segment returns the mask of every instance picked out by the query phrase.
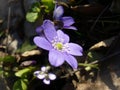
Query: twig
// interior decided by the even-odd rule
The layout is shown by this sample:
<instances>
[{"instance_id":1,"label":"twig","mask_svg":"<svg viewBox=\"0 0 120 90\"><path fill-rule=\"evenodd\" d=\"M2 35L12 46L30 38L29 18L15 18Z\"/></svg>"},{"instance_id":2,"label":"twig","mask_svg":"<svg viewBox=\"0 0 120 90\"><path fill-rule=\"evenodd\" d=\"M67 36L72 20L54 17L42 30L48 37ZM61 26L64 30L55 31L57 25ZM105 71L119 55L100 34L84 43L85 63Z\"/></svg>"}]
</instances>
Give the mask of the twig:
<instances>
[{"instance_id":1,"label":"twig","mask_svg":"<svg viewBox=\"0 0 120 90\"><path fill-rule=\"evenodd\" d=\"M120 54L120 52L116 52L116 53L111 54L108 56L107 56L104 58L100 60L95 60L94 62L88 63L88 65L92 64L96 64L103 61L107 60L112 57L116 56ZM81 68L78 68L78 69L71 72L65 75L60 77L61 78L66 78L81 70Z\"/></svg>"},{"instance_id":2,"label":"twig","mask_svg":"<svg viewBox=\"0 0 120 90\"><path fill-rule=\"evenodd\" d=\"M9 39L8 34L9 34L10 22L11 11L11 7L9 7L8 10L8 15L7 26L6 33L5 33L7 38L6 43L6 48L5 52L7 53L8 52L8 48L9 42L8 44Z\"/></svg>"},{"instance_id":3,"label":"twig","mask_svg":"<svg viewBox=\"0 0 120 90\"><path fill-rule=\"evenodd\" d=\"M81 70L81 68L77 68L79 69L72 71L69 73L65 75L60 77L62 80L62 78L66 78L73 75L75 73Z\"/></svg>"}]
</instances>

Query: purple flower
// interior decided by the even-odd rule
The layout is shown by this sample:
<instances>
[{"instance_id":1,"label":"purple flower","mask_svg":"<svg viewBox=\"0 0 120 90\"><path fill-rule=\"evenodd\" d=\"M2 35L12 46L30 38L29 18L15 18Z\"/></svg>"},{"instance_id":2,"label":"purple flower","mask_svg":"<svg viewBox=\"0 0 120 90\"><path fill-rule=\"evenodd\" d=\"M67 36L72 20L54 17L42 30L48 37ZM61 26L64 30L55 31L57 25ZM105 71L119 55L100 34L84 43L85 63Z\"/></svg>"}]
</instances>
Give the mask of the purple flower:
<instances>
[{"instance_id":1,"label":"purple flower","mask_svg":"<svg viewBox=\"0 0 120 90\"><path fill-rule=\"evenodd\" d=\"M56 28L60 28L69 29L77 30L77 28L73 26L70 26L75 23L74 19L73 18L69 16L65 17L62 17L64 12L64 10L62 6L60 6L56 5L53 15L53 17L55 20Z\"/></svg>"},{"instance_id":2,"label":"purple flower","mask_svg":"<svg viewBox=\"0 0 120 90\"><path fill-rule=\"evenodd\" d=\"M36 31L40 36L42 33L43 29L42 24L40 27L39 25L36 29Z\"/></svg>"},{"instance_id":3,"label":"purple flower","mask_svg":"<svg viewBox=\"0 0 120 90\"><path fill-rule=\"evenodd\" d=\"M53 18L56 20L60 20L60 19L63 15L64 14L64 10L62 6L55 5L55 8L53 14Z\"/></svg>"},{"instance_id":4,"label":"purple flower","mask_svg":"<svg viewBox=\"0 0 120 90\"><path fill-rule=\"evenodd\" d=\"M50 20L45 20L43 25L45 37L40 36L36 36L34 39L34 43L39 47L49 51L49 60L50 64L56 67L60 66L61 65L66 61L73 69L76 69L78 65L77 61L74 56L82 56L82 51L83 51L82 47L77 44L73 43L69 43L69 36L61 31L61 30L56 31L56 30L53 24Z\"/></svg>"},{"instance_id":5,"label":"purple flower","mask_svg":"<svg viewBox=\"0 0 120 90\"><path fill-rule=\"evenodd\" d=\"M56 79L56 75L52 73L48 73L48 70L51 68L47 67L43 66L42 68L41 66L41 70L35 71L34 74L37 78L42 79L44 80L42 81L46 84L50 84L50 80L55 80Z\"/></svg>"}]
</instances>

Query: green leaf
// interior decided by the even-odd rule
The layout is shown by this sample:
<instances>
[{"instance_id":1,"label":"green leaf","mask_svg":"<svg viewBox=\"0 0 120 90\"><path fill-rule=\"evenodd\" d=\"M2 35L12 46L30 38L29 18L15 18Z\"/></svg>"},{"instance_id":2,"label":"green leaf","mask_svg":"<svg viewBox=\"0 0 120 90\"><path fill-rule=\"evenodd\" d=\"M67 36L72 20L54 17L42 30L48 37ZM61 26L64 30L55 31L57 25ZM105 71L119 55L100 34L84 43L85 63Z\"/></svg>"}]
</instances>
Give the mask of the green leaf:
<instances>
[{"instance_id":1,"label":"green leaf","mask_svg":"<svg viewBox=\"0 0 120 90\"><path fill-rule=\"evenodd\" d=\"M38 12L39 13L40 12L40 8L36 7L33 7L32 10L34 12Z\"/></svg>"},{"instance_id":2,"label":"green leaf","mask_svg":"<svg viewBox=\"0 0 120 90\"><path fill-rule=\"evenodd\" d=\"M31 22L35 22L38 17L38 13L34 12L28 12L26 15L26 17L27 21Z\"/></svg>"},{"instance_id":3,"label":"green leaf","mask_svg":"<svg viewBox=\"0 0 120 90\"><path fill-rule=\"evenodd\" d=\"M4 72L2 67L0 67L0 77L3 73Z\"/></svg>"},{"instance_id":4,"label":"green leaf","mask_svg":"<svg viewBox=\"0 0 120 90\"><path fill-rule=\"evenodd\" d=\"M7 62L15 62L15 57L8 55L4 57L0 57L0 61Z\"/></svg>"},{"instance_id":5,"label":"green leaf","mask_svg":"<svg viewBox=\"0 0 120 90\"><path fill-rule=\"evenodd\" d=\"M16 72L15 75L18 77L26 77L28 74L29 73L35 68L33 67L29 67L25 68Z\"/></svg>"},{"instance_id":6,"label":"green leaf","mask_svg":"<svg viewBox=\"0 0 120 90\"><path fill-rule=\"evenodd\" d=\"M45 12L48 13L52 11L53 11L54 7L54 3L52 2L55 0L41 0L42 4L46 7Z\"/></svg>"},{"instance_id":7,"label":"green leaf","mask_svg":"<svg viewBox=\"0 0 120 90\"><path fill-rule=\"evenodd\" d=\"M38 2L36 2L32 4L31 12L38 12L39 14L40 10L40 3Z\"/></svg>"},{"instance_id":8,"label":"green leaf","mask_svg":"<svg viewBox=\"0 0 120 90\"><path fill-rule=\"evenodd\" d=\"M4 35L4 34L3 30L1 33L0 31L0 37Z\"/></svg>"},{"instance_id":9,"label":"green leaf","mask_svg":"<svg viewBox=\"0 0 120 90\"><path fill-rule=\"evenodd\" d=\"M27 90L28 80L26 79L20 79L16 81L13 86L13 90Z\"/></svg>"}]
</instances>

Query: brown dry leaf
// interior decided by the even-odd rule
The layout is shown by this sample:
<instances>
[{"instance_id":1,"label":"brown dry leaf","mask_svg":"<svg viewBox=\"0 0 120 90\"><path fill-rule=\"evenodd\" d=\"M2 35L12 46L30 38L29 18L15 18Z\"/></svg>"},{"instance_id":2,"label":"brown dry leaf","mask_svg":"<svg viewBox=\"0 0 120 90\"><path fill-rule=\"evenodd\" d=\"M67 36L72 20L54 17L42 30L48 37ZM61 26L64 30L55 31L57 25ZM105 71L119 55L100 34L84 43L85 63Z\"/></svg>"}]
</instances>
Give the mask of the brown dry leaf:
<instances>
[{"instance_id":1,"label":"brown dry leaf","mask_svg":"<svg viewBox=\"0 0 120 90\"><path fill-rule=\"evenodd\" d=\"M6 46L0 45L0 49L6 49Z\"/></svg>"},{"instance_id":2,"label":"brown dry leaf","mask_svg":"<svg viewBox=\"0 0 120 90\"><path fill-rule=\"evenodd\" d=\"M0 55L1 59L3 56L4 58L6 54L4 52L0 51Z\"/></svg>"},{"instance_id":3,"label":"brown dry leaf","mask_svg":"<svg viewBox=\"0 0 120 90\"><path fill-rule=\"evenodd\" d=\"M37 63L36 62L35 60L30 60L28 61L24 61L19 65L23 67L24 66L29 66Z\"/></svg>"},{"instance_id":4,"label":"brown dry leaf","mask_svg":"<svg viewBox=\"0 0 120 90\"><path fill-rule=\"evenodd\" d=\"M3 23L3 20L0 19L0 24Z\"/></svg>"},{"instance_id":5,"label":"brown dry leaf","mask_svg":"<svg viewBox=\"0 0 120 90\"><path fill-rule=\"evenodd\" d=\"M89 50L95 50L100 48L101 47L109 47L114 39L116 38L114 37L107 39L99 42L92 46Z\"/></svg>"},{"instance_id":6,"label":"brown dry leaf","mask_svg":"<svg viewBox=\"0 0 120 90\"><path fill-rule=\"evenodd\" d=\"M31 51L27 51L21 54L23 55L20 56L26 57L36 55L40 55L41 53L41 51L39 50L33 50Z\"/></svg>"}]
</instances>

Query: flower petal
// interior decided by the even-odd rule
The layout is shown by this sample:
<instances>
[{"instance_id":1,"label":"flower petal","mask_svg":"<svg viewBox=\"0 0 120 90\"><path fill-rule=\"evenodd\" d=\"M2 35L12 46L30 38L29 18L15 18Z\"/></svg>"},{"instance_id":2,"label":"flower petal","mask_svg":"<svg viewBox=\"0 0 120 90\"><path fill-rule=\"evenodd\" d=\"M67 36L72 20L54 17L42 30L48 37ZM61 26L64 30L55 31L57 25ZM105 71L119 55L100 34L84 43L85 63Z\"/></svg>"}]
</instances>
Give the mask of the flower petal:
<instances>
[{"instance_id":1,"label":"flower petal","mask_svg":"<svg viewBox=\"0 0 120 90\"><path fill-rule=\"evenodd\" d=\"M45 74L40 74L41 71L35 71L34 74L37 78L41 79L45 78Z\"/></svg>"},{"instance_id":2,"label":"flower petal","mask_svg":"<svg viewBox=\"0 0 120 90\"><path fill-rule=\"evenodd\" d=\"M64 12L64 10L62 6L56 6L56 7L53 14L54 16L53 17L57 20L59 20L62 16Z\"/></svg>"},{"instance_id":3,"label":"flower petal","mask_svg":"<svg viewBox=\"0 0 120 90\"><path fill-rule=\"evenodd\" d=\"M62 20L64 24L64 26L70 26L75 23L74 19L71 17L62 17Z\"/></svg>"},{"instance_id":4,"label":"flower petal","mask_svg":"<svg viewBox=\"0 0 120 90\"><path fill-rule=\"evenodd\" d=\"M52 49L51 51L50 49L49 56L49 60L50 64L56 67L57 67L63 64L64 62L64 58L62 53L54 49Z\"/></svg>"},{"instance_id":5,"label":"flower petal","mask_svg":"<svg viewBox=\"0 0 120 90\"><path fill-rule=\"evenodd\" d=\"M41 71L35 71L34 74L35 76L39 75Z\"/></svg>"},{"instance_id":6,"label":"flower petal","mask_svg":"<svg viewBox=\"0 0 120 90\"><path fill-rule=\"evenodd\" d=\"M46 67L44 66L42 66L41 69L41 71L45 72L46 71Z\"/></svg>"},{"instance_id":7,"label":"flower petal","mask_svg":"<svg viewBox=\"0 0 120 90\"><path fill-rule=\"evenodd\" d=\"M77 30L77 28L73 26L65 26L62 28L67 29Z\"/></svg>"},{"instance_id":8,"label":"flower petal","mask_svg":"<svg viewBox=\"0 0 120 90\"><path fill-rule=\"evenodd\" d=\"M47 39L51 42L53 39L53 38L57 36L57 33L53 24L52 21L48 20L45 20L43 23L44 33Z\"/></svg>"},{"instance_id":9,"label":"flower petal","mask_svg":"<svg viewBox=\"0 0 120 90\"><path fill-rule=\"evenodd\" d=\"M56 75L52 73L49 73L48 75L50 80L55 80L56 79Z\"/></svg>"},{"instance_id":10,"label":"flower petal","mask_svg":"<svg viewBox=\"0 0 120 90\"><path fill-rule=\"evenodd\" d=\"M45 74L39 74L37 77L37 78L42 79L46 78L45 77Z\"/></svg>"},{"instance_id":11,"label":"flower petal","mask_svg":"<svg viewBox=\"0 0 120 90\"><path fill-rule=\"evenodd\" d=\"M36 31L38 34L42 33L43 29L43 28L44 27L40 26L36 28Z\"/></svg>"},{"instance_id":12,"label":"flower petal","mask_svg":"<svg viewBox=\"0 0 120 90\"><path fill-rule=\"evenodd\" d=\"M66 52L72 55L78 56L82 56L83 55L82 52L83 50L81 46L77 44L73 43L67 43L67 45L69 48L70 49Z\"/></svg>"},{"instance_id":13,"label":"flower petal","mask_svg":"<svg viewBox=\"0 0 120 90\"><path fill-rule=\"evenodd\" d=\"M77 69L78 64L76 59L71 55L67 54L65 54L64 57L65 57L65 61L74 69Z\"/></svg>"},{"instance_id":14,"label":"flower petal","mask_svg":"<svg viewBox=\"0 0 120 90\"><path fill-rule=\"evenodd\" d=\"M43 82L48 85L50 84L50 80L48 79L44 79Z\"/></svg>"},{"instance_id":15,"label":"flower petal","mask_svg":"<svg viewBox=\"0 0 120 90\"><path fill-rule=\"evenodd\" d=\"M69 36L62 31L60 30L58 30L57 33L59 38L64 39L64 42L62 43L68 43L69 41Z\"/></svg>"},{"instance_id":16,"label":"flower petal","mask_svg":"<svg viewBox=\"0 0 120 90\"><path fill-rule=\"evenodd\" d=\"M33 40L34 42L37 46L46 50L48 50L52 49L52 45L43 37L36 36L36 38L35 36Z\"/></svg>"}]
</instances>

